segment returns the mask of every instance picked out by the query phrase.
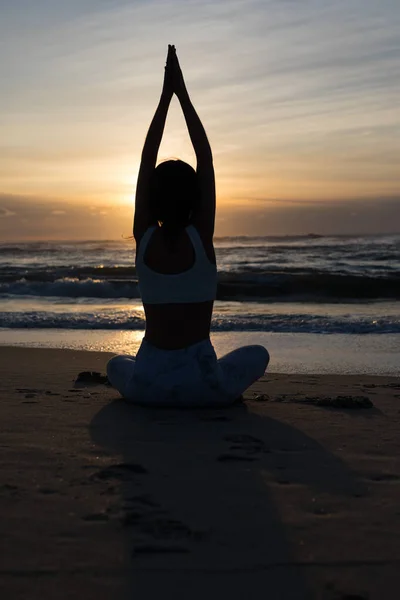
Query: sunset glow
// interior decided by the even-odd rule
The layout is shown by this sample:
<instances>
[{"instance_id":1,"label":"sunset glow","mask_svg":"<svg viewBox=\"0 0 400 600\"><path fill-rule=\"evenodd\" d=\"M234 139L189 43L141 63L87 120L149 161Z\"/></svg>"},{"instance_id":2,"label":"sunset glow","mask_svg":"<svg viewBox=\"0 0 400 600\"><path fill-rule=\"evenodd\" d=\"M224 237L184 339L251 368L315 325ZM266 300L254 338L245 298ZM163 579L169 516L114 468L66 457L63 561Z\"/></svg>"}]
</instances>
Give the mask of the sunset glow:
<instances>
[{"instance_id":1,"label":"sunset glow","mask_svg":"<svg viewBox=\"0 0 400 600\"><path fill-rule=\"evenodd\" d=\"M133 202L142 145L160 94L167 44L175 43L191 97L205 126L213 149L218 193L217 235L306 233L310 228L338 233L400 230L400 211L400 111L398 105L400 94L399 38L400 4L390 0L318 1L291 2L250 0L201 2L177 0L137 2L96 0L61 2L19 0L2 8L0 35L3 54L8 59L0 64L2 91L0 99L0 234L4 238L111 238L131 233ZM173 99L158 159L179 157L195 166L195 159L177 99ZM327 218L337 207L337 219ZM354 211L361 218L351 221Z\"/></svg>"}]
</instances>

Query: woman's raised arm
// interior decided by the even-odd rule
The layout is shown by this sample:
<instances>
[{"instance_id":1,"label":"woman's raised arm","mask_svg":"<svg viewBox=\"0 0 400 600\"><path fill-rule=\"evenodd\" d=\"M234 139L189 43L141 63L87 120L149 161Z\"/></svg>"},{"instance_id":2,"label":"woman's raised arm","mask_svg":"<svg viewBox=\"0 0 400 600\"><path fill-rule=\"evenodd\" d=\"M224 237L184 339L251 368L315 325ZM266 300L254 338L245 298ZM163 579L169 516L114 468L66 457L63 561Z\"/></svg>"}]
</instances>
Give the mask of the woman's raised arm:
<instances>
[{"instance_id":1,"label":"woman's raised arm","mask_svg":"<svg viewBox=\"0 0 400 600\"><path fill-rule=\"evenodd\" d=\"M214 230L216 197L215 190L215 179L212 152L205 130L199 117L189 97L174 46L172 46L172 56L173 88L179 100L185 119L196 156L197 162L197 172L199 179L200 189L201 195L200 204L192 218L193 223L205 239L212 239Z\"/></svg>"},{"instance_id":2,"label":"woman's raised arm","mask_svg":"<svg viewBox=\"0 0 400 600\"><path fill-rule=\"evenodd\" d=\"M156 165L157 157L164 129L169 106L173 95L172 72L172 46L169 45L166 65L165 69L164 82L160 100L154 115L147 134L141 156L141 162L138 176L135 199L135 207L133 233L138 244L143 234L151 224L151 218L148 201L150 177Z\"/></svg>"}]
</instances>

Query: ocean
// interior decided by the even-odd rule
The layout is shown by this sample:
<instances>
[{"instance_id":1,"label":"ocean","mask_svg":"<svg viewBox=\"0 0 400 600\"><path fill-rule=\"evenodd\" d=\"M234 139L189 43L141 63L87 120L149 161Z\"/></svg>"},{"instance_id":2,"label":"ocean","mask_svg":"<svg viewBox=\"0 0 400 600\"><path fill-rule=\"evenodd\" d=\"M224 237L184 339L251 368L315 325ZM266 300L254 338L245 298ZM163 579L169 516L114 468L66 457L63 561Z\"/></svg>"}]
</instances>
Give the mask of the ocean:
<instances>
[{"instance_id":1,"label":"ocean","mask_svg":"<svg viewBox=\"0 0 400 600\"><path fill-rule=\"evenodd\" d=\"M335 365L318 366L318 355L338 344L337 352L349 355L349 348L365 348L364 355L371 346L380 358L376 367L372 354L370 367L362 361L364 371L400 375L400 235L344 236L227 237L215 239L219 279L212 325L212 338L217 350L225 351L244 343L265 343L269 348L272 340L288 349L292 354L292 363L280 367L290 372L293 364L299 365L293 354L296 347L313 348L314 362L303 361L303 370L309 370L314 364L317 371L331 372ZM0 243L0 343L79 348L131 352L137 349L144 331L144 315L140 300L134 264L135 246L132 240L112 241ZM360 358L352 357L351 364L356 365ZM342 373L348 357L339 368Z\"/></svg>"}]
</instances>

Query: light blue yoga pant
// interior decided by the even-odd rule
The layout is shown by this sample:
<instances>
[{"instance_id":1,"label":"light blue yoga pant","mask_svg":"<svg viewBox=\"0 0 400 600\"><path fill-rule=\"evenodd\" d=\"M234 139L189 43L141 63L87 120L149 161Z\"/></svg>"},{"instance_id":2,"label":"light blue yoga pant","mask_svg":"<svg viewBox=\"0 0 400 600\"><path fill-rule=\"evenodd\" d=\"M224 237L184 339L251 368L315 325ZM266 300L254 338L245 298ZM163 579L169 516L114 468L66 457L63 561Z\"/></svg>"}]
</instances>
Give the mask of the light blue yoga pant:
<instances>
[{"instance_id":1,"label":"light blue yoga pant","mask_svg":"<svg viewBox=\"0 0 400 600\"><path fill-rule=\"evenodd\" d=\"M245 390L265 373L269 360L269 353L262 345L250 345L234 350L218 360L210 340L208 339L182 349L174 350L165 350L156 348L144 339L136 356L115 356L108 362L107 373L110 383L125 399L141 405L152 406L187 407L226 406L238 399Z\"/></svg>"}]
</instances>

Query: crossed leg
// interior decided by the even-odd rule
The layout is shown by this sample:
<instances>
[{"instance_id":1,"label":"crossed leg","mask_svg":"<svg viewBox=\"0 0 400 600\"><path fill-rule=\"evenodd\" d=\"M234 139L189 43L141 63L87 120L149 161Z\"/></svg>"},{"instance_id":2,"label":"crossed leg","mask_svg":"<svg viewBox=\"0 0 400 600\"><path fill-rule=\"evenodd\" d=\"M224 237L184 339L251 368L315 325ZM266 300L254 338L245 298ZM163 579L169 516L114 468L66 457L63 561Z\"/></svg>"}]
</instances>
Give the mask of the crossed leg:
<instances>
[{"instance_id":1,"label":"crossed leg","mask_svg":"<svg viewBox=\"0 0 400 600\"><path fill-rule=\"evenodd\" d=\"M119 355L111 358L107 365L107 377L113 388L117 389L123 397L126 397L128 393L128 387L133 375L136 360L134 356L124 355Z\"/></svg>"},{"instance_id":2,"label":"crossed leg","mask_svg":"<svg viewBox=\"0 0 400 600\"><path fill-rule=\"evenodd\" d=\"M249 345L234 350L218 360L218 364L222 370L223 376L223 385L225 389L233 399L240 397L247 388L261 377L263 376L268 365L269 361L269 354L265 347L258 345Z\"/></svg>"},{"instance_id":3,"label":"crossed leg","mask_svg":"<svg viewBox=\"0 0 400 600\"><path fill-rule=\"evenodd\" d=\"M262 345L249 345L234 350L218 360L218 368L220 368L222 373L222 386L224 391L232 402L239 398L247 388L260 378L264 374L269 362L269 353ZM107 375L110 382L113 387L118 390L123 397L128 398L132 395L131 384L134 372L136 360L134 356L125 355L121 355L112 358L107 365Z\"/></svg>"}]
</instances>

